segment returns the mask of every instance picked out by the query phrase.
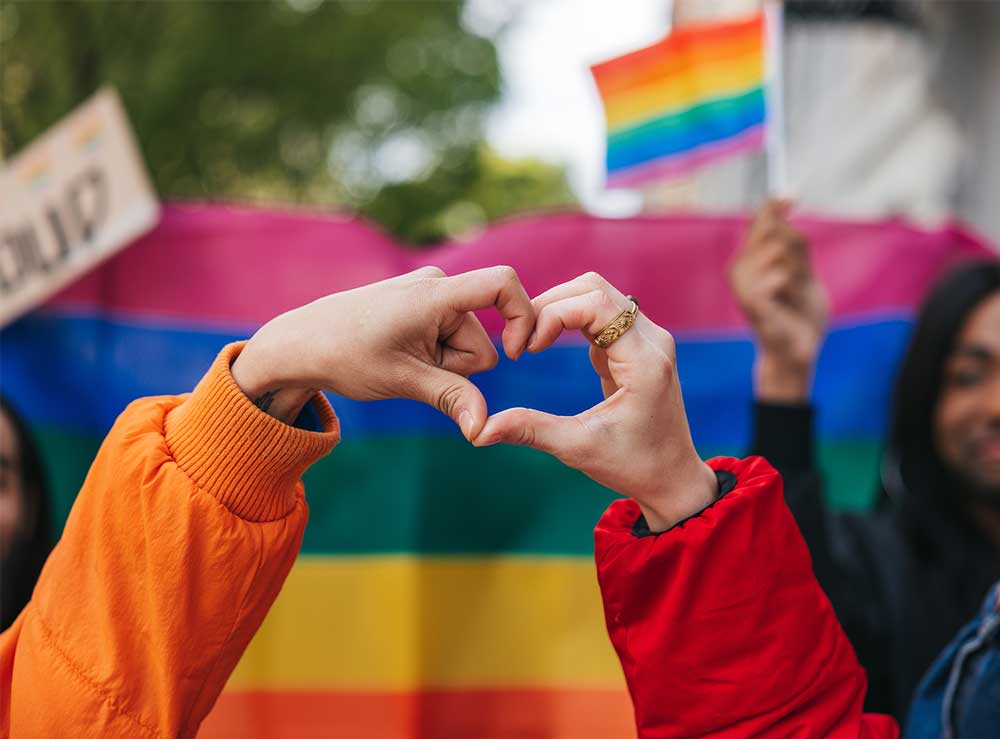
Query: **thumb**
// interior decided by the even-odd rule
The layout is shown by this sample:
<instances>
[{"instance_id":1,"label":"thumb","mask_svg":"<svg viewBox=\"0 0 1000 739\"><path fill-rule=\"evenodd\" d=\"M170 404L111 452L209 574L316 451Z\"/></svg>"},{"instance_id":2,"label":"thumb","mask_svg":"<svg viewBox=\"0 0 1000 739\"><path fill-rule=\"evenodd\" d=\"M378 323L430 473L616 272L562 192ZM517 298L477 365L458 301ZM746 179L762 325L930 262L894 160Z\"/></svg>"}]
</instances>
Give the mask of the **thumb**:
<instances>
[{"instance_id":1,"label":"thumb","mask_svg":"<svg viewBox=\"0 0 1000 739\"><path fill-rule=\"evenodd\" d=\"M773 198L768 204L772 214L782 219L786 219L792 211L795 206L794 198L788 197Z\"/></svg>"},{"instance_id":2,"label":"thumb","mask_svg":"<svg viewBox=\"0 0 1000 739\"><path fill-rule=\"evenodd\" d=\"M487 418L487 408L485 399L479 389L465 377L437 367L427 367L421 371L413 387L411 398L436 408L454 420L459 426L464 436L470 441L476 438Z\"/></svg>"},{"instance_id":3,"label":"thumb","mask_svg":"<svg viewBox=\"0 0 1000 739\"><path fill-rule=\"evenodd\" d=\"M481 432L474 442L477 447L500 443L506 443L533 448L555 456L569 466L576 467L584 460L589 433L579 417L558 416L527 408L512 408L498 413L488 418Z\"/></svg>"}]
</instances>

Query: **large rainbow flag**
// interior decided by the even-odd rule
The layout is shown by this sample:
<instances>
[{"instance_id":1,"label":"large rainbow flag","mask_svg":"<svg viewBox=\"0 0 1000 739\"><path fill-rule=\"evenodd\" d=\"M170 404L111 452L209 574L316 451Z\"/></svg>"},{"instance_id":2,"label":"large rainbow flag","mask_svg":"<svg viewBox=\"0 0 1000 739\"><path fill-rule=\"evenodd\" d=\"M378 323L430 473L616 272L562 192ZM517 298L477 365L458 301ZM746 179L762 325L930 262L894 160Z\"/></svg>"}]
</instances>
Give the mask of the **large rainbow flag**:
<instances>
[{"instance_id":1,"label":"large rainbow flag","mask_svg":"<svg viewBox=\"0 0 1000 739\"><path fill-rule=\"evenodd\" d=\"M363 403L332 398L343 427L343 443L306 475L311 513L301 555L280 596L199 735L208 739L501 739L624 739L635 735L621 671L606 636L592 557L592 526L615 495L541 453L515 447L472 448L446 417L406 400ZM642 301L644 312L676 333L681 377L695 440L703 454L741 454L749 441L752 345L726 284L725 267L746 226L742 218L673 217L605 220L574 214L526 218L496 225L473 242L414 253L357 219L217 206L171 205L158 229L27 317L2 331L2 386L27 413L53 474L61 523L104 434L123 407L137 396L190 390L224 343L247 335L265 319L305 301L432 263L452 273L502 262L516 267L531 295L587 270L596 270ZM959 229L924 232L896 222L865 224L805 220L819 270L832 296L833 326L819 362L816 387L821 458L837 505L864 506L873 494L889 384L909 332L912 310L930 281L951 261L986 249ZM582 410L601 396L581 337L569 337L541 355L506 361L478 380L492 409L526 404L562 414ZM492 337L499 338L500 317L488 312L483 319Z\"/></svg>"},{"instance_id":2,"label":"large rainbow flag","mask_svg":"<svg viewBox=\"0 0 1000 739\"><path fill-rule=\"evenodd\" d=\"M743 21L695 25L678 29L658 43L591 67L605 110L607 129L606 166L609 186L631 186L684 173L711 161L762 146L764 139L765 107L765 27L763 12Z\"/></svg>"}]
</instances>

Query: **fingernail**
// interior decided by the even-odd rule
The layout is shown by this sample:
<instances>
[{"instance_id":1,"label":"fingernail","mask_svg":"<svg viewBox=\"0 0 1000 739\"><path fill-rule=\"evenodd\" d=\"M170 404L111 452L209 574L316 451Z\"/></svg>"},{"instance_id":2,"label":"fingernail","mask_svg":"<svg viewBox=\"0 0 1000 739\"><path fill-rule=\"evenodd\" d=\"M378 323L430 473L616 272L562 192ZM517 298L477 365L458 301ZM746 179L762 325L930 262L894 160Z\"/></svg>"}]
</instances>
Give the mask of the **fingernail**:
<instances>
[{"instance_id":1,"label":"fingernail","mask_svg":"<svg viewBox=\"0 0 1000 739\"><path fill-rule=\"evenodd\" d=\"M528 342L526 347L528 351L532 351L534 345L537 339L537 334L534 330L529 338Z\"/></svg>"},{"instance_id":2,"label":"fingernail","mask_svg":"<svg viewBox=\"0 0 1000 739\"><path fill-rule=\"evenodd\" d=\"M493 445L497 443L501 440L499 436L494 434L484 438L481 436L475 441L475 445L480 447Z\"/></svg>"},{"instance_id":3,"label":"fingernail","mask_svg":"<svg viewBox=\"0 0 1000 739\"><path fill-rule=\"evenodd\" d=\"M472 415L469 411L463 410L459 415L458 419L460 428L467 439L471 441L471 438L474 421Z\"/></svg>"}]
</instances>

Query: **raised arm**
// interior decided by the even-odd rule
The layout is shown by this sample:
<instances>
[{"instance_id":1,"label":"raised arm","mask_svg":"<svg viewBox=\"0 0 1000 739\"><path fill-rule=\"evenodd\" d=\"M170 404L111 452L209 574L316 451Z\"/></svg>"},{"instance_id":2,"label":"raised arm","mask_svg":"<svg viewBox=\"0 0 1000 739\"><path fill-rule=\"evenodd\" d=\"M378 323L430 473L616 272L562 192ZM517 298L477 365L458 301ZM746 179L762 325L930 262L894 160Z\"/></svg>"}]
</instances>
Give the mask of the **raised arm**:
<instances>
[{"instance_id":1,"label":"raised arm","mask_svg":"<svg viewBox=\"0 0 1000 739\"><path fill-rule=\"evenodd\" d=\"M472 311L495 305L508 319L503 345L512 358L520 354L535 323L532 308L512 269L498 268L448 277L435 268L322 299L272 320L247 343L226 347L190 396L141 399L125 409L101 447L75 503L61 539L46 564L32 599L13 626L0 636L0 737L193 737L280 590L299 549L308 512L300 476L309 465L332 448L339 436L336 417L318 389L361 399L407 397L430 403L450 415L472 439L486 422L486 401L466 376L494 366L498 354ZM291 425L310 401L320 430L313 432Z\"/></svg>"},{"instance_id":2,"label":"raised arm","mask_svg":"<svg viewBox=\"0 0 1000 739\"><path fill-rule=\"evenodd\" d=\"M856 514L843 514L829 511L816 455L815 414L810 398L817 357L827 328L828 300L821 281L811 266L808 240L789 220L789 202L771 201L762 205L730 267L730 283L753 332L755 344L753 432L751 454L764 456L781 474L785 499L812 555L814 573L819 580L869 677L868 706L888 706L891 683L885 628L890 619L883 608L877 571L855 544L864 520Z\"/></svg>"},{"instance_id":3,"label":"raised arm","mask_svg":"<svg viewBox=\"0 0 1000 739\"><path fill-rule=\"evenodd\" d=\"M630 499L614 502L595 529L597 567L609 634L619 656L633 700L639 739L783 737L893 738L898 734L892 718L863 714L865 676L811 570L810 556L783 500L780 477L763 459L717 459L705 464L695 452L684 412L672 336L640 313L635 324L605 350L593 346L590 355L606 400L573 418L556 417L528 409L510 409L490 418L476 443L513 442L548 452ZM620 292L597 275L587 275L536 297L537 327L530 351L546 349L564 329L579 329L592 338L630 304Z\"/></svg>"},{"instance_id":4,"label":"raised arm","mask_svg":"<svg viewBox=\"0 0 1000 739\"><path fill-rule=\"evenodd\" d=\"M812 269L806 237L789 223L788 216L791 206L787 201L769 201L761 207L749 229L745 242L737 253L730 267L730 281L735 295L753 330L756 348L754 395L759 403L808 405L818 352L825 334L828 317L828 299L821 282Z\"/></svg>"},{"instance_id":5,"label":"raised arm","mask_svg":"<svg viewBox=\"0 0 1000 739\"><path fill-rule=\"evenodd\" d=\"M768 201L758 210L742 245L731 262L729 276L732 290L751 328L755 344L753 429L752 454L764 456L782 474L786 499L813 554L816 573L824 587L835 587L839 569L833 563L822 481L815 456L814 412L810 399L817 357L827 326L828 300L819 278L812 270L806 237L789 222L790 202Z\"/></svg>"},{"instance_id":6,"label":"raised arm","mask_svg":"<svg viewBox=\"0 0 1000 739\"><path fill-rule=\"evenodd\" d=\"M191 396L144 399L133 403L121 414L99 450L67 521L62 538L47 561L31 599L16 622L0 636L1 735L5 737L193 737L278 592L297 554L308 512L299 478L305 469L333 446L338 437L336 420L325 399L314 401L324 430L317 434L288 426L256 409L234 382L228 368L243 346L226 347Z\"/></svg>"}]
</instances>

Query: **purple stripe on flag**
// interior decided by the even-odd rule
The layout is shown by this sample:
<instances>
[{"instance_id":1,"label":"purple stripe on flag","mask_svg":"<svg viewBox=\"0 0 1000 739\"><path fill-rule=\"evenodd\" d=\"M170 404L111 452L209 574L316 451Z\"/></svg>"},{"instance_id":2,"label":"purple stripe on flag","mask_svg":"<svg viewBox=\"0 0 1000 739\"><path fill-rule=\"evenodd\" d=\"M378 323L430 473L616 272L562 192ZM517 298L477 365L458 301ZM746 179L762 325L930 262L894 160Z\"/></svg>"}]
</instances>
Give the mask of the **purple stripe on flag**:
<instances>
[{"instance_id":1,"label":"purple stripe on flag","mask_svg":"<svg viewBox=\"0 0 1000 739\"><path fill-rule=\"evenodd\" d=\"M656 180L680 176L715 160L762 148L764 141L764 125L758 125L731 138L707 144L692 150L675 155L614 172L608 174L608 186L617 188L632 187Z\"/></svg>"}]
</instances>

